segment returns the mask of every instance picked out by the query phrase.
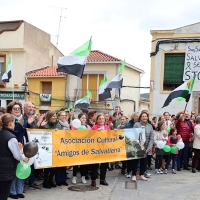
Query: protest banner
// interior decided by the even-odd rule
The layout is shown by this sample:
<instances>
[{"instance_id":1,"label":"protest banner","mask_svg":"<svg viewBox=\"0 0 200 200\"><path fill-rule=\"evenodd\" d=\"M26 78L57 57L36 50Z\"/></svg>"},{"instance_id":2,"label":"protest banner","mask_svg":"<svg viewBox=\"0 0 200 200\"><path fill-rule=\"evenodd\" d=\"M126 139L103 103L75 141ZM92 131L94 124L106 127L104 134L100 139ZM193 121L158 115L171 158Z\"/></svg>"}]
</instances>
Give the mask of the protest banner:
<instances>
[{"instance_id":1,"label":"protest banner","mask_svg":"<svg viewBox=\"0 0 200 200\"><path fill-rule=\"evenodd\" d=\"M132 159L141 158L146 155L145 143L146 139L145 134L145 129L139 128L134 128L132 129L117 130L105 131L90 131L86 130L82 131L78 130L56 130L34 129L27 129L29 141L35 142L38 146L39 150L35 158L34 165L36 169L39 168L52 167L69 166L86 164L99 163L111 162Z\"/></svg>"},{"instance_id":2,"label":"protest banner","mask_svg":"<svg viewBox=\"0 0 200 200\"><path fill-rule=\"evenodd\" d=\"M195 81L200 81L200 44L191 43L187 43L186 45L185 62L184 66L183 81L187 81L195 76L193 75L196 74L196 78Z\"/></svg>"}]
</instances>

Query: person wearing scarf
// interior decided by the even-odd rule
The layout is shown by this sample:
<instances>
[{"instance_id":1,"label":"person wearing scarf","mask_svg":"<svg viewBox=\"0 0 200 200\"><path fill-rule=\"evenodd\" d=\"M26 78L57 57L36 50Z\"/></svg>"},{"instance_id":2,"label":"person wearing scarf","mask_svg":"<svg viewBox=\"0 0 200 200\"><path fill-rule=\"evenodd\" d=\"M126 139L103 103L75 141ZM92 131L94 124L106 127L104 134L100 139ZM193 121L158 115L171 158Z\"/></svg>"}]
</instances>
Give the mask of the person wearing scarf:
<instances>
[{"instance_id":1,"label":"person wearing scarf","mask_svg":"<svg viewBox=\"0 0 200 200\"><path fill-rule=\"evenodd\" d=\"M56 187L56 185L53 181L53 178L56 172L56 178L57 184L59 187L62 183L62 185L68 185L66 182L66 168L64 167L59 167L57 168L45 168L44 171L44 176L43 187L46 188L51 189L52 187ZM56 112L54 111L48 111L46 114L45 119L46 123L42 126L39 128L46 129L51 129L56 130L54 129L61 130L63 129L59 122L58 123Z\"/></svg>"},{"instance_id":2,"label":"person wearing scarf","mask_svg":"<svg viewBox=\"0 0 200 200\"><path fill-rule=\"evenodd\" d=\"M14 132L17 139L20 144L24 145L28 139L27 137L26 130L23 126L24 124L24 122L22 114L22 104L18 101L12 101L7 105L6 112L12 114L15 119L15 125ZM24 188L24 180L20 179L16 177L12 182L10 190L10 198L16 199L16 197L24 198L23 192Z\"/></svg>"},{"instance_id":3,"label":"person wearing scarf","mask_svg":"<svg viewBox=\"0 0 200 200\"><path fill-rule=\"evenodd\" d=\"M105 118L104 114L99 114L96 119L96 123L92 128L92 130L99 130L97 131L106 130L110 130L109 125L108 127L105 123ZM106 179L106 172L108 167L108 163L101 163L100 170L100 184L106 186L110 185L106 182L105 177ZM91 186L96 187L96 183L97 171L99 164L91 164L91 177L92 183L91 181Z\"/></svg>"},{"instance_id":4,"label":"person wearing scarf","mask_svg":"<svg viewBox=\"0 0 200 200\"><path fill-rule=\"evenodd\" d=\"M63 130L69 130L70 128L70 126L68 122L68 118L69 118L68 114L64 111L60 111L57 116L58 116L58 122L61 126Z\"/></svg>"}]
</instances>

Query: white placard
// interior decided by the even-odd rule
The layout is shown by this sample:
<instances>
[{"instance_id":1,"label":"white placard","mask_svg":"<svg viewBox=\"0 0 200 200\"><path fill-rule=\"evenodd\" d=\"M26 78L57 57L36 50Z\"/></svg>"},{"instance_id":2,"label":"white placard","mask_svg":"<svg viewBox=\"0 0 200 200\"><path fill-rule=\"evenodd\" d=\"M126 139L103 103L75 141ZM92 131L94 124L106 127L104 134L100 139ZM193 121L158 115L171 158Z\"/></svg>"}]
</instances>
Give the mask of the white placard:
<instances>
[{"instance_id":1,"label":"white placard","mask_svg":"<svg viewBox=\"0 0 200 200\"><path fill-rule=\"evenodd\" d=\"M185 62L184 66L183 81L187 81L192 78L193 78L194 74L195 73L196 73L196 77L195 82L198 81L200 81L200 44L191 43L187 43L186 45Z\"/></svg>"}]
</instances>

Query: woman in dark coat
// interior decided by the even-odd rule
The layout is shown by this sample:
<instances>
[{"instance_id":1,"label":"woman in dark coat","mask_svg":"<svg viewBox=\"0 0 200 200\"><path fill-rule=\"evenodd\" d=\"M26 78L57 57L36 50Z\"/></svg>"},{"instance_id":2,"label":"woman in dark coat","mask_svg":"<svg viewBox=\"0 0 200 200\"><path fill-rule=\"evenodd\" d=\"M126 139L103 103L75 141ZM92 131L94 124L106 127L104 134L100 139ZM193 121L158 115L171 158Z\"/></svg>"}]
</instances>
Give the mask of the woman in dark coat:
<instances>
[{"instance_id":1,"label":"woman in dark coat","mask_svg":"<svg viewBox=\"0 0 200 200\"><path fill-rule=\"evenodd\" d=\"M22 148L22 144L18 142L14 131L15 123L15 119L12 115L7 113L2 115L0 121L0 127L2 127L2 129L0 132L0 139L1 137L0 144L0 195L0 199L3 200L7 200L8 196L9 196L11 184L14 179L16 178L15 174L18 161L22 161L23 160L28 163L28 158L27 158L20 152L20 148ZM11 198L13 198L17 199L21 197L21 194L17 194L15 195L10 195Z\"/></svg>"}]
</instances>

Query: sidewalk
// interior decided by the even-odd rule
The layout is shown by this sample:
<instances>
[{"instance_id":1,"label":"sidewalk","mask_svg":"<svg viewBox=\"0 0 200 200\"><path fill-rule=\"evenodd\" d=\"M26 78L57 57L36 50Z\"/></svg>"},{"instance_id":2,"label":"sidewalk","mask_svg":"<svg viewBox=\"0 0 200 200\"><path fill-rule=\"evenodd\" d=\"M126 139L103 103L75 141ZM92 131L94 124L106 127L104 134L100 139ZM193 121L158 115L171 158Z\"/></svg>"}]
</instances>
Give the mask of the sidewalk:
<instances>
[{"instance_id":1,"label":"sidewalk","mask_svg":"<svg viewBox=\"0 0 200 200\"><path fill-rule=\"evenodd\" d=\"M129 187L131 183L132 184L131 180L120 174L120 170L116 169L110 172L108 170L106 179L110 186L105 186L99 185L99 178L97 181L97 187L99 187L98 191L76 192L66 189L70 186L72 186L71 179L68 180L69 186L67 187L65 186L49 189L42 188L41 190L33 190L27 189L25 195L25 200L64 200L68 199L73 200L130 200L132 199L137 200L185 200L199 200L200 198L199 190L200 182L200 172L196 172L194 175L191 171L183 170L174 174L171 173L170 168L168 174L163 174L155 175L153 170L148 172L152 173L152 175L146 182L138 180L137 183L138 189L125 189L125 182L130 180ZM68 176L71 178L71 174ZM80 178L78 180L80 183ZM87 182L90 184L90 181Z\"/></svg>"}]
</instances>

